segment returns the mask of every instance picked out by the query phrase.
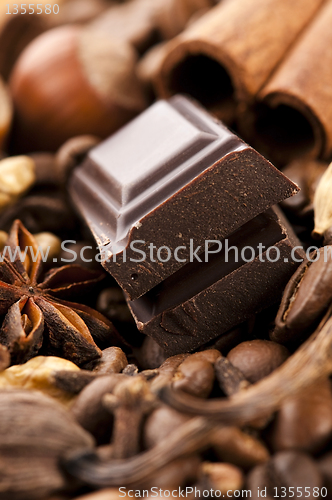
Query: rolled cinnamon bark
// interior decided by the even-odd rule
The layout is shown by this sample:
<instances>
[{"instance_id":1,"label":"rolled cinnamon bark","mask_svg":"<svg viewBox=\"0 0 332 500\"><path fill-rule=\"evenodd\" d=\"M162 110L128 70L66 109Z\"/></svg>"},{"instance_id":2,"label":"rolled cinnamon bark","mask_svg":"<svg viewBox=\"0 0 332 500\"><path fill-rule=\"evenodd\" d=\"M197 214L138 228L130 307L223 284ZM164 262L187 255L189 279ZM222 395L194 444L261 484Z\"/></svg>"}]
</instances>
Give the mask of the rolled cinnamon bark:
<instances>
[{"instance_id":1,"label":"rolled cinnamon bark","mask_svg":"<svg viewBox=\"0 0 332 500\"><path fill-rule=\"evenodd\" d=\"M157 93L164 98L179 92L188 94L202 102L209 110L228 123L234 118L238 102L250 102L266 82L277 65L302 31L308 24L325 0L234 0L221 2L170 43L168 51L155 82Z\"/></svg>"},{"instance_id":2,"label":"rolled cinnamon bark","mask_svg":"<svg viewBox=\"0 0 332 500\"><path fill-rule=\"evenodd\" d=\"M329 158L332 152L332 33L332 1L328 1L277 70L271 79L258 95L258 103L247 115L240 125L241 131L259 149L277 163L281 164L298 157L305 155L317 157Z\"/></svg>"},{"instance_id":3,"label":"rolled cinnamon bark","mask_svg":"<svg viewBox=\"0 0 332 500\"><path fill-rule=\"evenodd\" d=\"M159 9L158 9L156 18L157 24L163 38L166 39L170 39L182 32L182 31L186 26L191 17L195 15L198 12L202 10L208 9L218 3L218 0L161 0Z\"/></svg>"}]
</instances>

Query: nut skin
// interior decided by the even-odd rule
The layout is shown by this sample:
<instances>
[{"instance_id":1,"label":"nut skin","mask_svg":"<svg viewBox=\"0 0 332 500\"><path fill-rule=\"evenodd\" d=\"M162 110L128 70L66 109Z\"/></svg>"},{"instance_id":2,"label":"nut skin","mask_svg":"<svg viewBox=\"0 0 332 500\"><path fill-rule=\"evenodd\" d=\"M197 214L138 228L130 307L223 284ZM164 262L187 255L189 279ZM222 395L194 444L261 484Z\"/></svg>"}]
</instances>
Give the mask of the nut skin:
<instances>
[{"instance_id":1,"label":"nut skin","mask_svg":"<svg viewBox=\"0 0 332 500\"><path fill-rule=\"evenodd\" d=\"M13 99L17 118L13 138L18 149L26 151L40 150L54 151L70 138L78 135L91 134L104 139L133 117L145 107L146 101L135 73L136 53L129 44L111 39L109 35L99 34L77 26L65 26L50 30L33 40L23 52L14 66L10 81L10 89Z\"/></svg>"},{"instance_id":2,"label":"nut skin","mask_svg":"<svg viewBox=\"0 0 332 500\"><path fill-rule=\"evenodd\" d=\"M3 148L6 140L11 126L12 120L13 111L12 106L12 102L7 89L0 76L0 152Z\"/></svg>"},{"instance_id":3,"label":"nut skin","mask_svg":"<svg viewBox=\"0 0 332 500\"><path fill-rule=\"evenodd\" d=\"M241 371L247 380L252 383L255 383L267 376L284 362L289 356L289 351L283 346L271 341L257 339L255 340L243 342L230 351L227 357L232 364Z\"/></svg>"},{"instance_id":4,"label":"nut skin","mask_svg":"<svg viewBox=\"0 0 332 500\"><path fill-rule=\"evenodd\" d=\"M0 161L0 211L13 204L21 197L32 187L36 180L35 167L33 160L27 156L12 156L4 159Z\"/></svg>"}]
</instances>

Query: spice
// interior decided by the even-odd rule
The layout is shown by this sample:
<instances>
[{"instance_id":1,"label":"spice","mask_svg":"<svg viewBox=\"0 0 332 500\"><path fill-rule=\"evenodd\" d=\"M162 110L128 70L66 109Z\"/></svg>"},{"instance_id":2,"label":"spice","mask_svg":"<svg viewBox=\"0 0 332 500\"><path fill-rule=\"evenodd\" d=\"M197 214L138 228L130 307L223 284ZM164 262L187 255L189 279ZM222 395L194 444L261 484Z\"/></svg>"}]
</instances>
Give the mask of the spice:
<instances>
[{"instance_id":1,"label":"spice","mask_svg":"<svg viewBox=\"0 0 332 500\"><path fill-rule=\"evenodd\" d=\"M233 0L228 2L221 2L171 42L167 54L164 58L156 83L157 94L162 97L168 97L176 93L186 93L198 100L214 114L227 123L233 123L239 106L241 110L248 105L266 82L281 60L324 2L320 0L298 0L290 2L286 0ZM278 15L270 15L273 11Z\"/></svg>"},{"instance_id":2,"label":"spice","mask_svg":"<svg viewBox=\"0 0 332 500\"><path fill-rule=\"evenodd\" d=\"M248 123L243 123L243 132L247 138L272 159L282 164L296 158L303 156L308 156L312 158L323 157L328 159L332 151L332 112L330 104L332 94L330 84L332 60L330 52L325 48L331 45L331 35L332 5L330 1L324 2L317 15L274 73L266 85L258 94L258 104L254 112L253 127ZM324 53L324 64L320 59ZM301 1L298 7L304 6Z\"/></svg>"},{"instance_id":3,"label":"spice","mask_svg":"<svg viewBox=\"0 0 332 500\"><path fill-rule=\"evenodd\" d=\"M316 190L313 202L314 206L315 222L315 227L313 232L314 236L318 237L322 237L332 226L332 209L331 202L332 174L332 164L331 164L324 173L321 178Z\"/></svg>"},{"instance_id":4,"label":"spice","mask_svg":"<svg viewBox=\"0 0 332 500\"><path fill-rule=\"evenodd\" d=\"M57 388L55 380L55 375L57 371L64 370L77 373L81 370L73 363L64 359L51 356L38 356L24 364L12 366L0 374L0 388L18 388L41 391L43 393L52 397L65 404L70 403L73 395L66 391Z\"/></svg>"},{"instance_id":5,"label":"spice","mask_svg":"<svg viewBox=\"0 0 332 500\"><path fill-rule=\"evenodd\" d=\"M200 399L164 386L160 391L160 395L163 401L180 411L196 415L204 415L216 420L220 423L235 425L242 425L267 416L272 412L280 408L286 399L294 396L315 382L332 373L331 351L332 347L332 318L329 311L325 319L308 340L289 358L280 367L265 378L249 388L238 393L230 399L213 399L205 401L203 406Z\"/></svg>"},{"instance_id":6,"label":"spice","mask_svg":"<svg viewBox=\"0 0 332 500\"><path fill-rule=\"evenodd\" d=\"M86 289L101 279L102 275L98 272L92 272L74 265L65 266L50 271L43 281L38 284L38 279L41 269L42 258L34 238L24 227L20 221L16 221L11 228L7 244L9 249L13 252L18 249L22 252L27 250L21 262L19 253L10 261L4 258L0 268L2 281L0 285L1 301L1 313L6 315L0 333L1 343L9 348L13 362L23 362L36 355L43 345L43 351L49 354L61 355L77 364L82 364L101 356L101 352L94 342L92 335L101 336L108 334L119 341L119 336L110 322L99 313L84 305L70 303L59 298L66 298L82 289ZM47 335L44 329L44 323L47 327Z\"/></svg>"},{"instance_id":7,"label":"spice","mask_svg":"<svg viewBox=\"0 0 332 500\"><path fill-rule=\"evenodd\" d=\"M106 408L111 411L114 417L114 423L112 441L112 455L114 459L122 459L129 458L137 454L140 450L140 435L143 419L153 408L156 403L155 397L150 390L147 381L141 376L126 378L115 387L112 394L105 395L103 401Z\"/></svg>"},{"instance_id":8,"label":"spice","mask_svg":"<svg viewBox=\"0 0 332 500\"><path fill-rule=\"evenodd\" d=\"M1 406L0 419L0 446L1 464L0 487L2 500L44 500L50 494L68 488L69 484L68 480L61 470L59 464L59 460L66 452L83 448L93 449L93 438L75 422L66 409L51 399L37 392L24 390L0 390L0 402Z\"/></svg>"}]
</instances>

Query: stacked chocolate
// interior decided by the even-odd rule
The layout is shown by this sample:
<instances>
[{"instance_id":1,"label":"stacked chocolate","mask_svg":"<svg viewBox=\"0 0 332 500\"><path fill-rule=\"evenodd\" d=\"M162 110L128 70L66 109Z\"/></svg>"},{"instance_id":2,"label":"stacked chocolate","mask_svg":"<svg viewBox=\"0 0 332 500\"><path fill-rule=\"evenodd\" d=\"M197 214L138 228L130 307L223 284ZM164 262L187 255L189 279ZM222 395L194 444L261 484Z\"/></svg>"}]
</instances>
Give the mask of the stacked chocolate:
<instances>
[{"instance_id":1,"label":"stacked chocolate","mask_svg":"<svg viewBox=\"0 0 332 500\"><path fill-rule=\"evenodd\" d=\"M297 192L296 186L259 154L193 103L184 97L175 97L168 102L161 100L109 139L90 151L83 165L75 169L70 184L72 198L89 225L102 254L102 264L116 279L128 297L130 308L141 331L153 337L171 355L195 349L247 320L250 316L273 304L303 255L299 249L293 253L294 246L300 246L287 222L277 208L270 207ZM246 249L251 252L251 257L245 254Z\"/></svg>"},{"instance_id":2,"label":"stacked chocolate","mask_svg":"<svg viewBox=\"0 0 332 500\"><path fill-rule=\"evenodd\" d=\"M4 500L102 500L127 497L248 498L332 498L332 204L331 128L332 104L331 0L57 0L57 4L7 4L0 13L0 498Z\"/></svg>"}]
</instances>

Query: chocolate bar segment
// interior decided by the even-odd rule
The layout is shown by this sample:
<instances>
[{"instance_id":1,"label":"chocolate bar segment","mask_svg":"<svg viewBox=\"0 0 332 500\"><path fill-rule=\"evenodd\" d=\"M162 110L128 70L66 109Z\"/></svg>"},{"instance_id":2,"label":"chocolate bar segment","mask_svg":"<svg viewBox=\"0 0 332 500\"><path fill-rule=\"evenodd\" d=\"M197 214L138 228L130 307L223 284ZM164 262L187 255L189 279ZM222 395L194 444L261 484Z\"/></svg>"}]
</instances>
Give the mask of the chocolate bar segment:
<instances>
[{"instance_id":1,"label":"chocolate bar segment","mask_svg":"<svg viewBox=\"0 0 332 500\"><path fill-rule=\"evenodd\" d=\"M190 259L190 249L192 240L198 246L204 246L206 240L223 239L247 222L273 205L297 192L297 187L270 163L192 101L177 95L169 101L159 101L121 130L92 150L84 163L74 171L70 184L71 196L93 233L103 256L102 264L114 277L132 300L139 298L184 266ZM173 255L176 248L182 246L181 262L173 257L163 262L159 259L149 259L151 243L157 248L167 246ZM145 254L148 258L139 260Z\"/></svg>"},{"instance_id":2,"label":"chocolate bar segment","mask_svg":"<svg viewBox=\"0 0 332 500\"><path fill-rule=\"evenodd\" d=\"M151 336L171 355L196 349L216 337L226 332L277 301L290 277L304 255L292 230L279 209L273 207L245 224L222 242L222 248L218 253L210 254L206 263L204 254L200 255L202 262L195 261L188 264L143 296L133 301L127 301L139 329L144 333ZM269 247L275 247L280 251L280 256L276 261L277 251ZM237 252L233 249L225 252L226 244L229 250L232 246L237 248Z\"/></svg>"}]
</instances>

